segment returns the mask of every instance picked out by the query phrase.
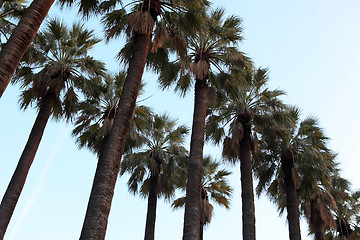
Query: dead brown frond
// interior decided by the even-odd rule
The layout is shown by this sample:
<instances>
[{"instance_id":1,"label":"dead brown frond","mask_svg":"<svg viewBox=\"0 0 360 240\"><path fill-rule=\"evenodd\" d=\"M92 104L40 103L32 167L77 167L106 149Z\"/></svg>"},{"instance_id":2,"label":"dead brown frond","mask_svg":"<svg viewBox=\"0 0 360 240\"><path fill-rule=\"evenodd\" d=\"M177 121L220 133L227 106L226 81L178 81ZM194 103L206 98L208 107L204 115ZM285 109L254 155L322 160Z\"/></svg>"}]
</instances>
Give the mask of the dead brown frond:
<instances>
[{"instance_id":1,"label":"dead brown frond","mask_svg":"<svg viewBox=\"0 0 360 240\"><path fill-rule=\"evenodd\" d=\"M313 223L322 222L327 226L335 226L335 221L330 211L324 202L321 196L321 194L317 193L311 197L311 222Z\"/></svg>"},{"instance_id":2,"label":"dead brown frond","mask_svg":"<svg viewBox=\"0 0 360 240\"><path fill-rule=\"evenodd\" d=\"M242 123L237 121L232 127L232 137L234 141L239 142L243 139L243 134L244 132L243 125Z\"/></svg>"},{"instance_id":3,"label":"dead brown frond","mask_svg":"<svg viewBox=\"0 0 360 240\"><path fill-rule=\"evenodd\" d=\"M252 141L252 150L254 155L257 155L259 152L259 144L257 135L254 131Z\"/></svg>"},{"instance_id":4,"label":"dead brown frond","mask_svg":"<svg viewBox=\"0 0 360 240\"><path fill-rule=\"evenodd\" d=\"M207 198L201 200L201 222L205 225L210 223L211 222L213 207L209 202Z\"/></svg>"},{"instance_id":5,"label":"dead brown frond","mask_svg":"<svg viewBox=\"0 0 360 240\"><path fill-rule=\"evenodd\" d=\"M154 34L155 36L152 46L151 51L153 53L157 52L158 48L161 48L168 38L168 33L166 27L164 23L161 24L161 25L157 27Z\"/></svg>"},{"instance_id":6,"label":"dead brown frond","mask_svg":"<svg viewBox=\"0 0 360 240\"><path fill-rule=\"evenodd\" d=\"M49 89L49 91L51 91L57 94L59 94L62 89L64 89L65 85L65 83L68 79L71 73L71 67L67 65L53 64L49 66L48 74L49 80L49 85L48 83Z\"/></svg>"},{"instance_id":7,"label":"dead brown frond","mask_svg":"<svg viewBox=\"0 0 360 240\"><path fill-rule=\"evenodd\" d=\"M103 125L100 130L100 135L103 136L107 136L110 132L111 129L113 125L114 120L116 113L116 108L112 108L108 110L104 113L103 120Z\"/></svg>"},{"instance_id":8,"label":"dead brown frond","mask_svg":"<svg viewBox=\"0 0 360 240\"><path fill-rule=\"evenodd\" d=\"M214 107L216 105L217 101L217 96L216 89L213 87L208 87L207 94L207 102L209 106Z\"/></svg>"},{"instance_id":9,"label":"dead brown frond","mask_svg":"<svg viewBox=\"0 0 360 240\"><path fill-rule=\"evenodd\" d=\"M134 12L129 15L128 20L128 27L127 32L129 33L131 32L141 34L151 34L153 30L154 25L154 21L152 17L149 12L144 12L140 10Z\"/></svg>"},{"instance_id":10,"label":"dead brown frond","mask_svg":"<svg viewBox=\"0 0 360 240\"><path fill-rule=\"evenodd\" d=\"M190 68L191 72L195 75L196 79L202 80L207 77L208 74L210 69L210 64L205 60L202 59L197 62L193 62L190 64Z\"/></svg>"},{"instance_id":11,"label":"dead brown frond","mask_svg":"<svg viewBox=\"0 0 360 240\"><path fill-rule=\"evenodd\" d=\"M334 198L330 192L328 191L327 190L324 194L326 195L324 196L325 198L329 203L333 210L337 210L338 209L337 204Z\"/></svg>"},{"instance_id":12,"label":"dead brown frond","mask_svg":"<svg viewBox=\"0 0 360 240\"><path fill-rule=\"evenodd\" d=\"M223 143L223 148L222 155L227 158L231 160L234 160L238 158L240 154L240 146L238 141L233 141L235 140L229 137L225 137Z\"/></svg>"}]
</instances>

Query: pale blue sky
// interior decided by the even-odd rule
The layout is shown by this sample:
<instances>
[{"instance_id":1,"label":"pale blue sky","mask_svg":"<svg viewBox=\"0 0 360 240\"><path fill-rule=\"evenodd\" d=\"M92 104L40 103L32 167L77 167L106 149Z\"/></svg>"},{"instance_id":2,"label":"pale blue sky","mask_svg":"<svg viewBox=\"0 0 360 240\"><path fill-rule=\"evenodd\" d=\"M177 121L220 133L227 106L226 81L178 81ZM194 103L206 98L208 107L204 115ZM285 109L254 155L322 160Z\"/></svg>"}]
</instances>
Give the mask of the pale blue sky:
<instances>
[{"instance_id":1,"label":"pale blue sky","mask_svg":"<svg viewBox=\"0 0 360 240\"><path fill-rule=\"evenodd\" d=\"M359 98L358 68L360 63L360 17L358 13L360 2L347 0L342 1L328 0L310 1L262 0L220 1L216 0L213 5L225 7L230 14L238 14L243 20L244 35L245 39L240 48L252 58L257 66L270 67L270 87L283 89L288 93L284 100L303 109L304 116L310 114L318 117L328 136L332 139L330 143L334 151L339 153L338 160L343 171L343 176L352 181L354 188L360 188L360 179L358 175L359 158L356 150L360 147L359 115L357 109ZM51 120L46 128L44 136L17 207L4 240L45 239L78 239L86 209L96 165L96 157L85 150L78 150L70 136L71 126ZM0 164L0 197L3 195L26 141L36 115L34 110L20 111L17 102L19 92L17 86L9 86L0 100L0 108L3 115L0 119L1 131L0 150L2 157ZM107 240L120 239L143 239L146 213L146 200L131 196L128 192L125 183L127 179L118 179L107 231ZM235 191L230 212L216 206L212 222L205 232L204 239L209 240L241 240L241 205L240 201L239 166L234 166L231 181ZM152 107L158 113L168 112L171 116L179 118L180 122L191 126L193 107L193 95L189 94L185 99L181 99L170 91L160 92L157 87L155 75L147 74L143 77L147 84L145 96L153 96L143 103ZM287 226L285 217L279 218L275 208L264 195L256 203L257 240L284 240L288 238ZM172 211L167 203L159 202L156 228L156 240L173 240L181 239L182 233L183 210ZM101 45L93 52L94 56L104 60L113 71L119 70L118 65L113 57L121 46L121 41L112 41L109 46ZM51 16L66 17L65 22L72 23L76 15L67 11L62 13L54 6L51 11ZM220 156L220 150L208 146L205 152ZM302 238L307 240L307 226L302 224ZM89 27L96 27L101 33L100 26L93 22Z\"/></svg>"}]
</instances>

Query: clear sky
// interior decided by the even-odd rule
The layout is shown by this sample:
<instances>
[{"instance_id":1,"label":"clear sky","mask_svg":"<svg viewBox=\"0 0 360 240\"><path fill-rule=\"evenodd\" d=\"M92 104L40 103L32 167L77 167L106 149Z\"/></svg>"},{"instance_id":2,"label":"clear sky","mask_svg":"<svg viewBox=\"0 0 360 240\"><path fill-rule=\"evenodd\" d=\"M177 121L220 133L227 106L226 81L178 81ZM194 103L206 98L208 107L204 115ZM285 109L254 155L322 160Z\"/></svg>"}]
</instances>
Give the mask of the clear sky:
<instances>
[{"instance_id":1,"label":"clear sky","mask_svg":"<svg viewBox=\"0 0 360 240\"><path fill-rule=\"evenodd\" d=\"M333 150L338 153L337 161L341 163L343 176L352 181L354 190L360 187L358 149L360 145L359 113L358 108L360 84L358 70L360 62L360 18L359 14L360 2L356 0L337 1L333 0L301 1L265 0L221 1L215 0L213 5L225 7L229 14L238 14L243 20L245 41L239 47L252 58L257 66L270 67L270 87L284 89L287 93L284 101L302 108L304 116L311 115L317 116L327 135L332 139L330 143ZM96 157L86 150L78 150L70 133L72 129L71 125L51 120L47 127L23 191L4 240L45 239L59 240L79 238L96 166ZM0 164L0 196L2 197L26 142L37 113L30 109L24 112L19 110L18 99L19 93L18 86L9 86L0 100L0 109L2 113L0 120L1 131L0 146L1 157ZM120 178L117 183L111 211L106 239L143 239L147 201L131 195L127 192L126 178ZM232 168L231 184L235 190L230 211L215 206L213 220L204 233L204 239L209 240L223 239L228 240L242 239L239 165ZM168 113L190 127L193 110L193 95L189 94L184 100L169 91L161 92L157 86L155 75L145 74L144 79L147 85L144 97L152 96L142 103L152 107L157 113ZM288 238L287 224L285 216L279 218L275 208L264 195L255 201L257 240L284 240ZM170 204L159 201L156 228L156 240L180 240L182 235L183 210L170 210ZM101 44L93 52L93 56L106 62L109 69L116 71L120 68L114 57L117 51L122 45L121 41L111 41L109 45ZM69 24L77 18L75 13L67 11L61 12L55 5L51 11L50 16L65 17L64 21ZM205 151L214 155L220 160L221 150L208 145ZM311 239L307 234L307 225L302 223L302 239ZM91 21L88 28L95 28L101 36L101 28L95 21Z\"/></svg>"}]
</instances>

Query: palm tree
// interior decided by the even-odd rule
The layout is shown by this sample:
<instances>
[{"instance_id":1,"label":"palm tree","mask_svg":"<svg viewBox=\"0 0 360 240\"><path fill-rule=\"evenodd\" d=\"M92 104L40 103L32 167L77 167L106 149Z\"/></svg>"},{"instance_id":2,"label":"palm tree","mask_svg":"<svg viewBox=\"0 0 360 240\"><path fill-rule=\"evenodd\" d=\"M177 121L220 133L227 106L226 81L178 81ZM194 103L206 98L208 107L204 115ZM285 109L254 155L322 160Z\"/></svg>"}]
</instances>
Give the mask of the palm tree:
<instances>
[{"instance_id":1,"label":"palm tree","mask_svg":"<svg viewBox=\"0 0 360 240\"><path fill-rule=\"evenodd\" d=\"M303 213L307 219L310 226L310 232L314 234L316 240L325 240L325 229L332 227L336 225L333 215L333 211L337 210L337 205L335 200L328 189L332 189L331 183L331 179L335 177L329 174L332 174L332 169L324 169L323 174L327 176L326 182L322 181L322 177L318 178L317 181L310 184L306 184L307 176L301 181L303 184L299 190L298 194L300 202L300 207ZM334 156L329 155L330 158L333 158ZM334 159L328 159L330 162ZM333 165L332 163L329 164ZM329 167L333 168L332 166Z\"/></svg>"},{"instance_id":2,"label":"palm tree","mask_svg":"<svg viewBox=\"0 0 360 240\"><path fill-rule=\"evenodd\" d=\"M299 123L300 119L299 109L295 108L291 108L277 115L278 118L287 118L287 124L285 128L276 134L271 133L276 127L269 127L267 130L269 134L263 136L261 143L261 150L257 156L255 167L255 172L259 180L257 191L258 194L265 190L275 203L276 202L281 213L286 207L289 230L289 236L291 240L297 239L301 239L299 219L299 193L308 191L307 196L312 196L311 199L316 203L319 195L314 194L313 190L316 189L318 183L326 182L330 175L335 172L334 154L327 148L326 143L328 139L318 125L317 121L314 117L309 117Z\"/></svg>"},{"instance_id":3,"label":"palm tree","mask_svg":"<svg viewBox=\"0 0 360 240\"><path fill-rule=\"evenodd\" d=\"M331 151L324 149L326 151L321 151L315 161L311 162L302 162L299 166L299 172L308 172L304 175L300 174L301 178L300 181L301 187L297 192L300 204L300 209L303 215L307 218L310 228L311 233L314 233L316 240L325 240L325 229L330 228L336 225L333 215L333 213L337 208L337 204L332 194L334 187L333 185L334 181L341 181L339 174L340 170L336 166L338 165L335 161L336 154L331 153ZM301 160L308 160L307 157ZM314 162L319 160L319 163ZM311 166L315 163L315 166ZM316 168L317 170L311 169Z\"/></svg>"},{"instance_id":4,"label":"palm tree","mask_svg":"<svg viewBox=\"0 0 360 240\"><path fill-rule=\"evenodd\" d=\"M34 0L27 9L19 22L17 26L13 31L11 36L7 42L2 48L0 54L0 99L10 81L11 78L19 64L20 61L33 40L40 26L47 14L54 1L55 0Z\"/></svg>"},{"instance_id":5,"label":"palm tree","mask_svg":"<svg viewBox=\"0 0 360 240\"><path fill-rule=\"evenodd\" d=\"M336 208L336 204L333 199L332 196L322 189L318 188L315 192L310 199L310 211L309 220L310 226L315 235L315 240L325 240L325 228L330 227L335 225L335 222L328 204L332 204L332 207Z\"/></svg>"},{"instance_id":6,"label":"palm tree","mask_svg":"<svg viewBox=\"0 0 360 240\"><path fill-rule=\"evenodd\" d=\"M265 133L263 130L272 125L272 119L268 117L274 110L284 108L284 104L277 98L284 94L283 91L277 90L270 91L266 86L268 79L267 69L259 69L253 73L250 72L246 74L240 87L233 87L232 92L228 92L226 102L212 108L207 123L207 137L212 139L216 143L220 143L223 139L223 156L233 163L240 161L241 183L242 208L243 214L242 218L243 222L243 239L250 239L252 240L256 238L255 229L255 212L253 186L252 166L252 162L257 151L257 135ZM229 123L229 129L227 135L224 129Z\"/></svg>"},{"instance_id":7,"label":"palm tree","mask_svg":"<svg viewBox=\"0 0 360 240\"><path fill-rule=\"evenodd\" d=\"M341 177L337 173L331 180L331 186L329 189L329 191L336 203L336 209L333 209L333 214L335 218L336 223L335 228L330 228L326 229L326 239L347 239L351 240L360 239L360 213L360 191L351 192L350 185L349 181Z\"/></svg>"},{"instance_id":8,"label":"palm tree","mask_svg":"<svg viewBox=\"0 0 360 240\"><path fill-rule=\"evenodd\" d=\"M166 115L154 115L148 127L142 130L144 141L144 147L141 147L133 153L126 154L121 165L120 176L127 172L130 174L128 182L129 189L133 194L139 193L144 197L148 197L148 208L144 240L153 240L155 235L155 227L157 200L161 195L166 199L172 198L175 192L179 165L184 158L186 150L183 146L184 140L189 130L182 125L175 128L176 121L172 120Z\"/></svg>"},{"instance_id":9,"label":"palm tree","mask_svg":"<svg viewBox=\"0 0 360 240\"><path fill-rule=\"evenodd\" d=\"M231 16L224 20L225 11L221 9L217 9L210 12L204 21L203 28L194 35L187 38L187 42L189 51L178 61L172 62L164 66L159 79L163 88L169 87L177 80L176 90L178 90L184 95L192 84L192 75L195 85L195 100L190 150L188 178L186 190L186 199L183 238L184 240L193 239L198 239L200 231L199 224L201 212L200 207L201 180L203 156L206 110L207 96L209 87L216 87L215 79L213 76L217 70L222 71L230 67L230 60L243 63L249 60L243 54L236 49L236 45L242 38L241 34L240 19L235 16Z\"/></svg>"},{"instance_id":10,"label":"palm tree","mask_svg":"<svg viewBox=\"0 0 360 240\"><path fill-rule=\"evenodd\" d=\"M99 159L94 179L87 210L80 239L87 239L92 238L101 239L105 239L106 228L118 172L120 168L120 164L135 107L136 100L140 89L142 76L144 69L147 57L151 44L151 38L158 28L162 27L171 27L173 22L169 21L172 15L176 15L175 19L179 20L175 25L181 29L186 29L184 25L190 29L195 26L202 9L208 4L206 0L190 1L170 1L150 0L132 1L120 9L116 9L117 3L121 3L121 1L91 1L99 4L91 9L109 11L102 21L104 21L108 39L117 37L126 31L130 40L134 43L131 56L128 66L127 74L122 93L118 106L116 116L106 144ZM75 1L70 0L64 0L63 2L70 4ZM80 8L87 1L81 1ZM129 6L132 10L129 14L127 10ZM191 25L189 20L196 20ZM154 34L154 41L156 41L157 34Z\"/></svg>"},{"instance_id":11,"label":"palm tree","mask_svg":"<svg viewBox=\"0 0 360 240\"><path fill-rule=\"evenodd\" d=\"M0 206L0 239L3 239L4 234L13 212L23 187L29 170L34 158L42 137L45 127L50 116L57 118L65 117L67 120L71 120L78 100L78 89L86 95L91 94L92 89L87 76L102 74L104 69L104 63L95 60L87 54L90 49L97 44L100 40L95 37L92 31L87 30L81 25L77 24L73 25L72 29L68 29L63 24L56 20L53 20L48 23L46 31L40 33L36 41L35 46L42 54L43 58L39 60L36 64L22 67L17 73L15 81L21 83L21 87L25 89L21 96L21 108L25 109L34 103L39 111L33 127L16 169L5 193ZM40 72L35 68L41 68Z\"/></svg>"},{"instance_id":12,"label":"palm tree","mask_svg":"<svg viewBox=\"0 0 360 240\"><path fill-rule=\"evenodd\" d=\"M233 191L228 182L226 178L232 173L223 169L219 170L220 164L209 157L210 156L204 158L203 164L203 168L201 194L201 202L200 233L200 240L204 239L203 238L203 230L204 226L210 223L212 215L213 210L213 206L210 202L210 200L215 203L228 209L230 208L230 198ZM186 196L184 196L177 199L172 203L172 207L175 209L185 206ZM179 179L185 180L187 173L187 169L188 161L185 161L185 166L181 167L184 171ZM185 181L179 181L179 187L185 190L186 186Z\"/></svg>"}]
</instances>

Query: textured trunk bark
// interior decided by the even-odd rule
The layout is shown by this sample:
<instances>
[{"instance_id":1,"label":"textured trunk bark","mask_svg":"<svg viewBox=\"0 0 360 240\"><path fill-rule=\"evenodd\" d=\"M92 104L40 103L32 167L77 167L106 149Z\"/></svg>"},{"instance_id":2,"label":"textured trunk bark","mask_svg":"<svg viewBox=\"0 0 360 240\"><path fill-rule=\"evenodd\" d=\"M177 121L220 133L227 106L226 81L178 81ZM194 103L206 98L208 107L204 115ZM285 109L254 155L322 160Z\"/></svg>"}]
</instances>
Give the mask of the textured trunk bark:
<instances>
[{"instance_id":1,"label":"textured trunk bark","mask_svg":"<svg viewBox=\"0 0 360 240\"><path fill-rule=\"evenodd\" d=\"M282 156L282 167L284 171L285 176L284 181L286 197L287 218L288 220L289 230L289 234L290 240L301 240L300 227L299 217L298 202L295 183L294 182L292 178L293 158L291 157ZM291 152L286 155L291 155Z\"/></svg>"},{"instance_id":2,"label":"textured trunk bark","mask_svg":"<svg viewBox=\"0 0 360 240\"><path fill-rule=\"evenodd\" d=\"M24 15L19 22L17 27L14 30L11 36L5 45L2 49L0 53L0 98L5 90L21 59L24 55L29 46L34 38L40 26L47 14L54 1L55 0L34 0L26 11Z\"/></svg>"},{"instance_id":3,"label":"textured trunk bark","mask_svg":"<svg viewBox=\"0 0 360 240\"><path fill-rule=\"evenodd\" d=\"M148 207L146 223L145 235L144 240L154 240L155 230L156 214L157 202L158 182L158 175L155 175L150 177L150 184L148 202Z\"/></svg>"},{"instance_id":4,"label":"textured trunk bark","mask_svg":"<svg viewBox=\"0 0 360 240\"><path fill-rule=\"evenodd\" d=\"M188 177L186 191L186 198L184 222L183 236L183 240L198 240L200 232L199 225L201 213L200 205L201 195L201 185L203 161L204 136L205 130L206 106L207 86L205 81L196 80L195 87L195 99L193 121L190 150L189 164L188 169Z\"/></svg>"},{"instance_id":5,"label":"textured trunk bark","mask_svg":"<svg viewBox=\"0 0 360 240\"><path fill-rule=\"evenodd\" d=\"M243 122L243 137L240 143L240 161L241 183L242 210L243 230L243 240L256 240L255 229L255 210L254 201L253 184L252 169L251 146L251 126Z\"/></svg>"},{"instance_id":6,"label":"textured trunk bark","mask_svg":"<svg viewBox=\"0 0 360 240\"><path fill-rule=\"evenodd\" d=\"M200 230L199 239L202 240L203 240L203 231L204 225L200 220Z\"/></svg>"},{"instance_id":7,"label":"textured trunk bark","mask_svg":"<svg viewBox=\"0 0 360 240\"><path fill-rule=\"evenodd\" d=\"M323 222L319 222L315 224L314 223L314 227L315 239L318 240L325 240L325 231L324 233L325 226Z\"/></svg>"},{"instance_id":8,"label":"textured trunk bark","mask_svg":"<svg viewBox=\"0 0 360 240\"><path fill-rule=\"evenodd\" d=\"M43 133L52 110L55 103L55 95L47 95L44 99L42 105L35 121L27 142L20 158L17 166L11 180L3 197L0 207L0 239L2 240L3 238L19 198L25 183L28 173L33 161L41 140L43 135Z\"/></svg>"},{"instance_id":9,"label":"textured trunk bark","mask_svg":"<svg viewBox=\"0 0 360 240\"><path fill-rule=\"evenodd\" d=\"M80 238L82 240L103 240L105 237L107 224L116 181L118 176L122 156L125 144L133 114L139 90L148 52L150 45L150 35L143 35L137 34L134 38L134 45L133 54L129 63L128 74L125 81L117 112L112 129L108 137L107 143L98 162L88 205Z\"/></svg>"}]
</instances>

